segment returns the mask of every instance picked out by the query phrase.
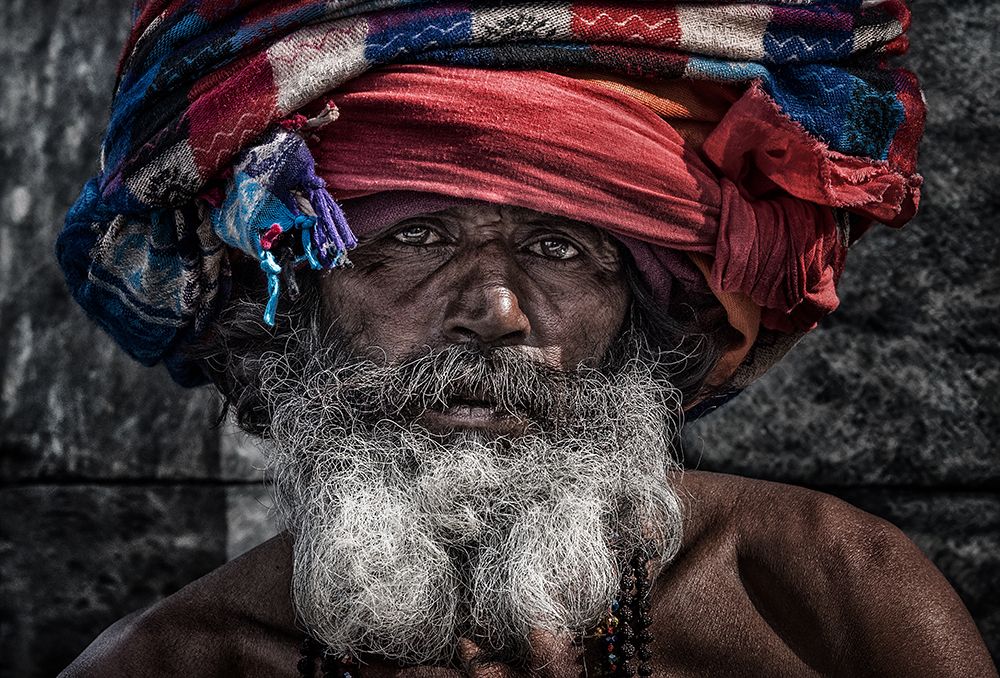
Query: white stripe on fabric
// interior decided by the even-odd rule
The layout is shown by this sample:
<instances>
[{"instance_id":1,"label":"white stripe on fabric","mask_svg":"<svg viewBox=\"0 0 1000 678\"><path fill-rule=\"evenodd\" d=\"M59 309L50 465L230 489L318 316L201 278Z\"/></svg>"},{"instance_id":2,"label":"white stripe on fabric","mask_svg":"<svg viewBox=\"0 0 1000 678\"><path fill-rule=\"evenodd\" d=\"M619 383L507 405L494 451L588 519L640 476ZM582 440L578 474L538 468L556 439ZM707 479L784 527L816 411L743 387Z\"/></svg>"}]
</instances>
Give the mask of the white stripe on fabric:
<instances>
[{"instance_id":1,"label":"white stripe on fabric","mask_svg":"<svg viewBox=\"0 0 1000 678\"><path fill-rule=\"evenodd\" d=\"M731 5L719 7L686 4L677 6L680 29L680 49L702 55L722 57L733 60L762 60L765 56L764 35L773 14L770 6L758 5Z\"/></svg>"},{"instance_id":2,"label":"white stripe on fabric","mask_svg":"<svg viewBox=\"0 0 1000 678\"><path fill-rule=\"evenodd\" d=\"M278 41L267 50L267 56L272 67L277 90L277 106L280 113L289 113L364 72L369 65L365 58L365 46L368 33L368 22L363 16L314 25L297 31Z\"/></svg>"},{"instance_id":3,"label":"white stripe on fabric","mask_svg":"<svg viewBox=\"0 0 1000 678\"><path fill-rule=\"evenodd\" d=\"M573 39L572 28L573 14L569 3L525 3L505 4L500 6L476 8L472 18L472 38L475 43L494 44L527 40L562 40L569 41Z\"/></svg>"},{"instance_id":4,"label":"white stripe on fabric","mask_svg":"<svg viewBox=\"0 0 1000 678\"><path fill-rule=\"evenodd\" d=\"M855 29L853 34L854 38L853 52L862 51L876 45L883 45L898 37L903 33L902 26L896 19L888 19L885 23L866 26L860 26Z\"/></svg>"}]
</instances>

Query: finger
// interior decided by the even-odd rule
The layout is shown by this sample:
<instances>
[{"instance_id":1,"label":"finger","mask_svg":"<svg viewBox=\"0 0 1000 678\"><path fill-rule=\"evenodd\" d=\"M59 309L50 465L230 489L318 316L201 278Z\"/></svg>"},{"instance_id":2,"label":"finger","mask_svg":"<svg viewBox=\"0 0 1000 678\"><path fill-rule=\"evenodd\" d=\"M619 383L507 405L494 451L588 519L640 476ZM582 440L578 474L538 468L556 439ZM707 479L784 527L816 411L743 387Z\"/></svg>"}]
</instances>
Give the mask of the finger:
<instances>
[{"instance_id":1,"label":"finger","mask_svg":"<svg viewBox=\"0 0 1000 678\"><path fill-rule=\"evenodd\" d=\"M481 649L472 640L461 638L458 644L458 655L467 676L478 678L513 678L517 675L508 666L495 662L486 662L481 659Z\"/></svg>"},{"instance_id":2,"label":"finger","mask_svg":"<svg viewBox=\"0 0 1000 678\"><path fill-rule=\"evenodd\" d=\"M458 643L458 655L460 660L463 665L469 665L479 653L480 651L479 647L472 641L466 638L461 638Z\"/></svg>"},{"instance_id":3,"label":"finger","mask_svg":"<svg viewBox=\"0 0 1000 678\"><path fill-rule=\"evenodd\" d=\"M582 648L576 645L572 636L564 634L557 636L547 631L535 630L529 633L529 643L531 650L531 658L532 674L541 678L574 678L579 675L582 659Z\"/></svg>"}]
</instances>

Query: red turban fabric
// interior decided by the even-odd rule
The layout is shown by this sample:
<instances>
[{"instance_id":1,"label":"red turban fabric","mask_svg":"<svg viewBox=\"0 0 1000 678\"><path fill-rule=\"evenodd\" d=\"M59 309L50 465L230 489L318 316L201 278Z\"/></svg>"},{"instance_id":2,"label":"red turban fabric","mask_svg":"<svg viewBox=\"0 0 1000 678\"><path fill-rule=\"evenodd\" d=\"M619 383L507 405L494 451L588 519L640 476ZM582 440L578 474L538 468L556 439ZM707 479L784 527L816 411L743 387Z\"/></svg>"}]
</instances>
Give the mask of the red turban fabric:
<instances>
[{"instance_id":1,"label":"red turban fabric","mask_svg":"<svg viewBox=\"0 0 1000 678\"><path fill-rule=\"evenodd\" d=\"M520 206L593 224L621 237L709 258L709 281L714 291L744 294L761 307L764 327L785 332L809 330L838 304L834 284L843 266L848 234L835 221L833 207L846 207L866 217L893 223L905 222L916 208L905 180L888 169L872 172L871 164L828 151L782 114L764 93L753 87L733 104L699 149L642 101L597 82L541 71L499 71L437 66L400 66L364 74L333 95L341 117L322 131L312 148L319 171L339 200L388 191L409 191Z\"/></svg>"}]
</instances>

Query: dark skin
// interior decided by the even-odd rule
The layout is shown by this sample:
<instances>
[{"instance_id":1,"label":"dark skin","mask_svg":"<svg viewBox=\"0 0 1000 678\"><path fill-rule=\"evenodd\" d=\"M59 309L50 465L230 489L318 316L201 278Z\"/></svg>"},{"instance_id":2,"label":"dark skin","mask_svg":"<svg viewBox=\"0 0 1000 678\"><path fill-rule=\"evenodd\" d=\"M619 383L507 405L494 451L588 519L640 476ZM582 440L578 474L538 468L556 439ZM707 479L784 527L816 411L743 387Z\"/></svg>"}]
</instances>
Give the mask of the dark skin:
<instances>
[{"instance_id":1,"label":"dark skin","mask_svg":"<svg viewBox=\"0 0 1000 678\"><path fill-rule=\"evenodd\" d=\"M897 528L827 495L795 487L716 474L689 472L673 479L686 503L684 535L681 553L654 582L652 592L654 676L997 676L996 671L966 609L940 573ZM405 222L366 240L354 254L355 269L331 274L323 283L325 311L354 334L357 343L396 359L420 349L458 342L521 347L539 360L563 369L602 356L620 329L630 301L616 247L595 229L512 208L459 208ZM107 630L63 675L67 676L295 676L301 632L290 603L291 542L282 534L148 609L126 618ZM527 676L573 678L600 664L599 652L540 632L533 634ZM364 676L500 678L527 674L512 667L479 661L475 644L461 639L457 666L399 667L376 659L364 668ZM509 433L513 423L496 418L487 408L458 408L425 421L436 428L473 427Z\"/></svg>"},{"instance_id":2,"label":"dark skin","mask_svg":"<svg viewBox=\"0 0 1000 678\"><path fill-rule=\"evenodd\" d=\"M352 255L353 269L342 276L335 274L323 278L322 289L328 318L353 336L354 344L395 361L427 348L466 343L484 347L515 346L554 369L566 369L602 357L621 327L630 301L617 248L606 234L593 228L524 209L483 206L461 207L409 219L367 239ZM446 410L425 412L421 422L433 429L476 428L515 435L528 422L494 416L488 407L453 407Z\"/></svg>"}]
</instances>

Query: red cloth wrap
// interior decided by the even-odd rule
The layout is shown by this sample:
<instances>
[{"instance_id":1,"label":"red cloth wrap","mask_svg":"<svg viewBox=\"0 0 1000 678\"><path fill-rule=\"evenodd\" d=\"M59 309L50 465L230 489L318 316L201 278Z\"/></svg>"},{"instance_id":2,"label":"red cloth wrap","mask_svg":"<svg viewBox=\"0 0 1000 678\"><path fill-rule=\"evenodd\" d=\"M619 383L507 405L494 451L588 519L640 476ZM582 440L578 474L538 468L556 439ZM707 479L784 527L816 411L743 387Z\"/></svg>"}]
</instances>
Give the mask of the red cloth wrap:
<instances>
[{"instance_id":1,"label":"red cloth wrap","mask_svg":"<svg viewBox=\"0 0 1000 678\"><path fill-rule=\"evenodd\" d=\"M807 330L838 305L834 284L842 268L847 239L839 233L830 207L847 207L872 219L901 224L915 211L917 185L883 165L832 153L782 114L761 90L753 86L734 104L698 152L668 123L636 99L591 82L543 71L501 71L435 66L398 66L368 73L351 81L333 96L341 112L337 122L322 129L312 145L318 170L339 200L388 191L415 191L524 207L593 224L617 236L712 258L710 284L718 292L742 292L762 307L762 325L780 331ZM665 276L644 270L648 281Z\"/></svg>"}]
</instances>

